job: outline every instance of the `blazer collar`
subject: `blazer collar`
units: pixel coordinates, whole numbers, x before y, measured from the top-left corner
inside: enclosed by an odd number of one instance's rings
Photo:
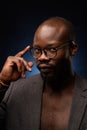
[[[82,78],[77,75],[76,74],[75,85],[74,92],[72,104],[71,114],[70,117],[68,130],[78,130],[82,117],[84,113],[85,108],[87,104],[87,80],[86,80]]]

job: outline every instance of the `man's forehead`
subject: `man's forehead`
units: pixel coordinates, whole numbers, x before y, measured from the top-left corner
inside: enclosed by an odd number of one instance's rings
[[[57,39],[56,40],[60,39],[60,37],[62,37],[65,33],[66,32],[67,34],[65,27],[66,26],[58,26],[60,27],[53,26],[43,25],[45,26],[41,26],[36,33],[36,38],[47,39],[51,39],[49,40],[53,39],[51,40],[55,39],[53,40]]]
[[[50,35],[54,33],[55,33],[56,28],[51,26],[43,25],[45,26],[42,26],[39,30],[39,35],[44,35],[42,36]]]

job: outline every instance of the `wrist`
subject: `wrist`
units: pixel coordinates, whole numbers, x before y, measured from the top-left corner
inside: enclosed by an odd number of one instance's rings
[[[10,80],[7,80],[5,75],[2,75],[0,72],[0,86],[7,86],[7,88],[10,84]]]
[[[0,86],[9,87],[10,83],[6,81],[0,80]]]

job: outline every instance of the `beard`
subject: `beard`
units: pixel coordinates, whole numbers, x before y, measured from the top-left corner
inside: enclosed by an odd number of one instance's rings
[[[41,71],[41,75],[43,78],[47,78],[51,80],[55,79],[59,79],[63,78],[63,77],[68,75],[70,73],[71,67],[69,62],[66,62],[64,61],[60,63],[55,64],[57,65],[52,65],[52,66],[46,69],[40,69],[39,67],[40,73]]]
[[[71,77],[71,65],[70,61],[65,61],[63,60],[60,64],[59,62],[55,65],[57,66],[51,66],[51,70],[50,71],[46,71],[46,72],[41,71],[41,73],[40,73],[42,77],[44,80],[45,84],[49,85],[47,86],[51,86],[51,88],[55,91],[60,91],[65,88],[63,87],[68,85],[66,84],[70,81]]]

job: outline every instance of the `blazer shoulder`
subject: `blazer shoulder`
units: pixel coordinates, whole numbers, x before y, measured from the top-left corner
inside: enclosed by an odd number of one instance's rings
[[[29,77],[20,79],[16,81],[11,83],[11,87],[12,86],[14,85],[18,87],[18,86],[21,87],[19,86],[24,86],[29,85],[30,87],[30,85],[35,83],[38,82],[42,82],[42,78],[41,78],[40,74],[36,74],[36,75]]]
[[[32,93],[36,93],[36,92],[40,93],[42,90],[43,86],[43,82],[41,76],[38,74],[36,75],[22,79],[20,79],[16,81],[12,82],[5,94],[5,96],[6,102],[9,98],[10,97],[15,97],[15,98],[19,95],[24,95],[28,94],[31,95]]]
[[[83,90],[87,89],[87,78],[84,77],[79,75],[76,75],[76,79],[75,77],[76,81],[76,85],[78,86]]]

